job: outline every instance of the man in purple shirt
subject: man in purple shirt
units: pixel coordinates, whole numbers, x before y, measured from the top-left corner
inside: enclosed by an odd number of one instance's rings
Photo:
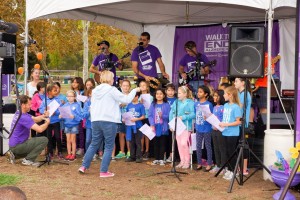
[[[150,40],[150,34],[147,32],[142,32],[139,41],[140,41],[140,45],[133,50],[131,58],[133,70],[138,77],[138,83],[142,80],[146,80],[148,82],[150,81],[151,77],[158,78],[158,76],[156,66],[156,62],[158,63],[160,70],[162,74],[165,78],[169,79],[169,75],[166,73],[164,64],[162,61],[161,57],[162,57],[160,52],[156,46],[149,44]]]
[[[95,73],[95,79],[98,84],[99,82],[96,77],[101,75],[101,71],[106,70],[108,70],[114,73],[114,86],[116,86],[116,77],[117,79],[116,72],[116,68],[117,66],[119,70],[123,70],[123,67],[120,60],[119,60],[117,56],[109,51],[110,44],[108,41],[104,40],[96,44],[99,46],[99,49],[101,52],[102,53],[95,57],[89,70],[90,72]]]
[[[196,44],[194,41],[189,41],[185,43],[184,47],[185,49],[187,54],[180,60],[179,65],[179,72],[183,80],[187,80],[188,77],[187,77],[186,73],[189,72],[197,67],[198,67],[198,72],[197,70],[195,74],[196,76],[194,78],[187,83],[182,83],[185,84],[189,84],[193,89],[193,93],[196,93],[198,88],[200,85],[204,85],[204,76],[208,74],[209,74],[210,71],[208,65],[209,61],[206,55],[202,54],[197,51]]]
[[[41,115],[37,117],[34,117],[27,113],[30,111],[31,103],[31,99],[25,95],[21,95],[19,98],[21,106],[21,111],[22,113],[20,118],[17,122],[19,115],[19,111],[16,112],[12,121],[11,128],[12,129],[14,128],[9,140],[9,150],[7,153],[10,162],[13,164],[15,163],[15,157],[18,158],[26,157],[22,161],[22,165],[31,165],[36,166],[40,163],[36,163],[35,161],[37,157],[47,145],[48,141],[47,137],[41,136],[43,137],[34,137],[29,139],[30,129],[34,129],[37,133],[41,133],[46,130],[50,122],[49,118],[46,118],[46,115]],[[41,125],[36,124],[44,120],[46,122]]]

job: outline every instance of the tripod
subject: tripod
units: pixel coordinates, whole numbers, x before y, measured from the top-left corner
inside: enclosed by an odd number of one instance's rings
[[[176,101],[175,118],[175,127],[173,132],[172,130],[172,167],[170,171],[156,173],[159,174],[171,173],[180,181],[182,181],[179,176],[178,174],[189,174],[185,172],[178,172],[176,171],[175,162],[175,139],[177,131],[177,124],[178,108],[178,98]]]
[[[237,159],[229,187],[227,191],[229,193],[231,193],[234,181],[236,177],[237,173],[238,167],[240,167],[240,171],[239,175],[237,179],[238,184],[241,185],[245,182],[251,177],[259,170],[257,169],[244,180],[243,181],[244,161],[244,150],[248,150],[250,153],[259,163],[270,175],[270,171],[263,163],[254,153],[249,147],[249,145],[247,141],[246,143],[245,136],[245,127],[246,119],[245,121],[246,116],[247,98],[247,86],[245,85],[244,93],[243,114],[242,118],[241,137],[238,146],[227,161],[225,163],[219,170],[216,174],[215,177],[217,177],[229,162],[234,158],[238,151],[238,155]],[[248,80],[246,77],[245,81],[246,85]]]
[[[49,151],[48,153],[46,148],[46,156],[45,160],[41,162],[41,163],[38,167],[38,168],[46,164],[47,163],[49,165],[51,161],[57,163],[68,165],[69,165],[69,163],[61,161],[59,161],[51,160],[51,156]],[[45,70],[43,70],[44,83],[45,89],[44,95],[45,105],[45,111],[47,111],[47,94],[46,96],[47,90],[47,86],[49,75],[49,73]],[[47,138],[51,138],[48,134],[53,134],[48,132],[50,131],[47,131]],[[51,141],[49,139],[48,143],[53,141]]]
[[[8,139],[8,138],[4,136],[3,132],[5,131],[9,136],[10,138],[10,132],[4,127],[3,122],[3,111],[2,107],[3,109],[2,98],[2,87],[1,85],[0,92],[1,101],[0,104],[1,102],[0,109],[0,137],[2,137],[0,140],[0,155],[4,155],[3,148],[3,140],[2,138],[7,139]],[[0,82],[2,86],[2,63],[3,59],[4,58],[0,57]]]

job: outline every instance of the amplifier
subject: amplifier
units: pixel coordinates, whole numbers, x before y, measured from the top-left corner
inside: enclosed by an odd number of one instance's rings
[[[294,97],[295,93],[295,90],[291,90],[283,89],[282,92],[282,96],[285,97]]]

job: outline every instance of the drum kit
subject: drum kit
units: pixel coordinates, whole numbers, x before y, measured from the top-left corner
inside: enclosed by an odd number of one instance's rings
[[[224,77],[220,77],[219,80],[219,88],[223,83],[227,83],[231,85],[234,83],[234,79],[233,81],[230,77],[226,76]],[[255,87],[255,85],[257,78],[250,78],[249,80],[251,85],[251,89],[254,89]]]

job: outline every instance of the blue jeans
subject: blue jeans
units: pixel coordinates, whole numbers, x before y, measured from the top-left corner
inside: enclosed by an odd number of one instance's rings
[[[86,167],[84,168],[89,168],[94,155],[97,151],[101,143],[104,141],[105,144],[103,157],[100,168],[100,172],[107,172],[111,159],[112,152],[114,147],[115,140],[117,129],[117,123],[102,121],[95,121],[93,122],[92,123],[92,141],[85,155],[84,160],[82,166]]]
[[[86,128],[86,135],[85,148],[86,148],[85,150],[86,152],[88,148],[91,143],[92,139],[92,129],[90,128]]]
[[[192,92],[194,96],[194,97],[199,98],[197,96],[198,88],[199,86],[204,85],[204,81],[203,80],[195,81],[191,80],[193,81],[191,81],[188,83],[192,88]]]

